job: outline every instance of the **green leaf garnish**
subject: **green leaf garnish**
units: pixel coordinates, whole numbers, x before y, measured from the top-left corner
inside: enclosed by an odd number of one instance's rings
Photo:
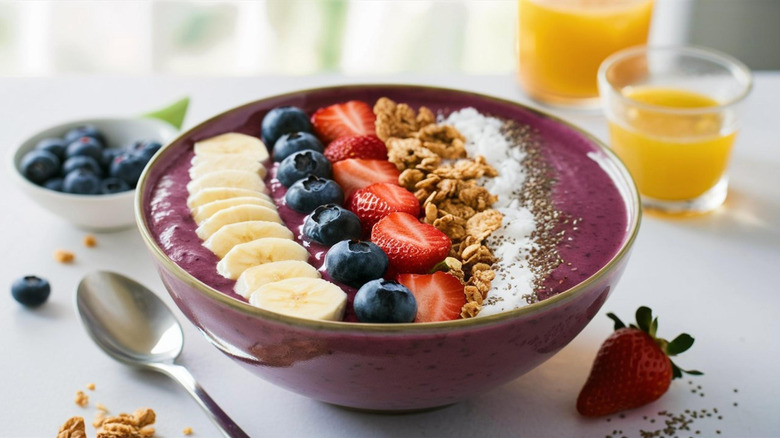
[[[189,97],[185,97],[164,108],[144,114],[143,117],[159,119],[168,123],[180,130],[188,109],[189,103]]]

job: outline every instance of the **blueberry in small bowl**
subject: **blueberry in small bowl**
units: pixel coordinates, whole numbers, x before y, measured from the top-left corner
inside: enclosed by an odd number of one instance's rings
[[[97,231],[102,231],[126,228],[134,224],[133,200],[137,181],[145,166],[161,147],[176,134],[177,129],[165,121],[149,118],[113,118],[82,120],[62,124],[45,129],[31,136],[18,147],[12,157],[13,173],[19,186],[27,195],[44,208],[81,228]],[[112,166],[121,156],[132,155],[121,160],[121,165]],[[117,167],[115,174],[111,172],[112,167]]]

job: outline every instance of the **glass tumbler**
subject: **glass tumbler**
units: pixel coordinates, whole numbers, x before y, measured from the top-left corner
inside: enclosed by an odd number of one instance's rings
[[[597,72],[600,64],[608,55],[624,48],[647,43],[653,7],[653,0],[518,0],[518,28],[517,33],[518,79],[522,87],[529,96],[542,103],[553,106],[590,108],[598,106]]]
[[[609,126],[611,146],[630,171],[639,189],[645,207],[673,214],[706,212],[715,209],[725,201],[727,193],[727,167],[739,126],[739,106],[751,89],[752,77],[748,68],[738,60],[714,50],[690,47],[651,47],[641,46],[623,50],[608,57],[598,71],[599,88]]]

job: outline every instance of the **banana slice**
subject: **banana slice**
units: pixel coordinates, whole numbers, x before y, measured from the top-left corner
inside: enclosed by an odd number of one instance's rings
[[[228,187],[229,188],[219,187],[200,190],[199,192],[190,195],[187,200],[187,206],[193,211],[202,206],[208,203],[220,200],[229,199],[239,197],[252,197],[264,199],[270,202],[273,202],[270,197],[266,194],[252,190]]]
[[[277,210],[262,206],[245,204],[231,207],[221,210],[199,225],[195,233],[204,241],[208,239],[225,225],[249,221],[269,221],[281,224],[282,222]]]
[[[234,246],[217,265],[217,272],[224,277],[231,279],[237,279],[244,271],[253,266],[284,260],[291,260],[308,261],[309,254],[307,250],[293,240],[273,237],[267,237]]]
[[[225,187],[232,188],[242,188],[257,191],[263,193],[267,193],[267,189],[262,178],[256,173],[240,170],[227,169],[208,173],[194,180],[190,181],[187,185],[187,189],[190,194],[196,193],[204,189],[211,188]]]
[[[233,169],[246,171],[258,174],[261,178],[265,178],[267,174],[267,170],[261,161],[256,159],[252,154],[223,154],[221,155],[211,154],[205,155],[197,155],[192,158],[189,174],[193,180],[212,172],[216,171]]]
[[[236,245],[267,237],[275,237],[293,240],[293,233],[285,226],[275,222],[263,221],[245,221],[222,226],[219,230],[213,234],[202,244],[220,258],[222,258]]]
[[[227,208],[246,204],[264,206],[275,210],[277,208],[272,201],[257,197],[238,197],[219,200],[210,202],[199,207],[192,212],[193,218],[198,225],[212,216],[219,211]]]
[[[321,278],[320,272],[307,262],[294,260],[281,261],[263,264],[249,268],[242,273],[238,278],[233,290],[238,294],[248,299],[255,290],[264,285],[275,282],[291,278]]]
[[[267,149],[262,141],[255,137],[239,133],[226,133],[195,143],[194,148],[195,155],[211,155],[234,154],[249,154],[259,161],[267,160],[269,156]]]
[[[346,293],[337,286],[325,280],[314,278],[291,278],[263,285],[252,294],[249,299],[249,303],[260,308],[282,314],[303,318],[321,320],[341,320],[345,311],[347,299]]]

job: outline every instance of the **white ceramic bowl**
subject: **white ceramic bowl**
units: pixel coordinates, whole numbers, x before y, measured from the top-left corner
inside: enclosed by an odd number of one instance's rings
[[[91,124],[98,128],[105,137],[108,147],[121,148],[136,140],[155,140],[164,145],[176,135],[177,129],[168,123],[156,119],[140,118],[120,118],[86,119],[64,123],[43,130],[29,137],[19,145],[12,155],[13,174],[18,186],[31,198],[45,209],[80,228],[95,231],[106,231],[122,229],[134,225],[134,190],[109,195],[81,195],[58,192],[35,184],[25,178],[20,169],[20,163],[23,156],[34,148],[39,141],[45,138],[64,136],[67,131],[80,125]]]

